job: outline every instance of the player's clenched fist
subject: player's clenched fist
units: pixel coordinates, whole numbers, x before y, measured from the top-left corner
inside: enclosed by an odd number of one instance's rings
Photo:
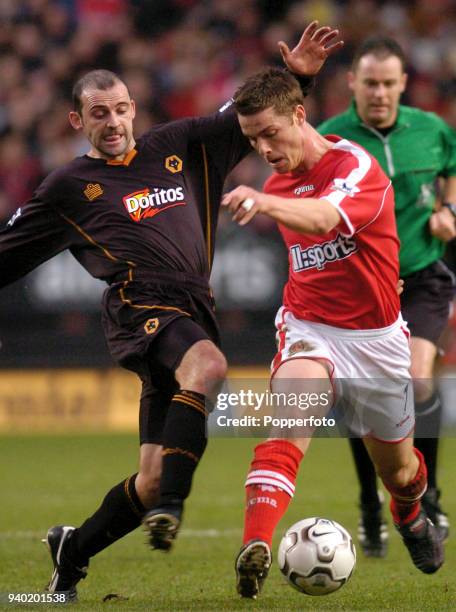
[[[261,212],[261,205],[264,194],[261,193],[247,186],[242,185],[231,191],[225,194],[222,199],[222,205],[227,207],[233,214],[233,221],[237,221],[241,225],[245,225],[254,217],[257,212]]]

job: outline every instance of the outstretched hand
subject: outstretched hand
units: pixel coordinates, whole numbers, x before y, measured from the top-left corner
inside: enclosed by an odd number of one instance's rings
[[[343,41],[331,42],[338,36],[339,31],[328,26],[318,27],[319,21],[313,21],[307,27],[297,45],[291,51],[286,43],[281,40],[278,44],[283,60],[290,72],[298,75],[307,76],[312,76],[318,73],[328,57],[340,49],[345,45]]]

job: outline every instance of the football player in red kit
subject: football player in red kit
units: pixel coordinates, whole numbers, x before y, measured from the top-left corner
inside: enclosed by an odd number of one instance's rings
[[[278,352],[272,363],[271,391],[292,393],[328,389],[343,403],[351,431],[362,437],[379,475],[390,494],[393,520],[417,568],[426,573],[436,572],[443,563],[443,547],[437,530],[422,509],[420,500],[427,487],[426,467],[421,454],[413,445],[414,411],[409,371],[410,357],[407,328],[401,317],[397,291],[399,242],[397,237],[394,213],[394,196],[390,181],[374,158],[358,145],[335,136],[323,137],[307,122],[299,85],[291,75],[279,69],[267,69],[249,78],[237,91],[234,100],[242,132],[274,171],[261,193],[243,185],[225,195],[223,202],[234,213],[234,219],[244,226],[257,214],[265,214],[277,221],[289,254],[289,278],[284,290],[283,305],[277,314]],[[274,530],[292,498],[299,464],[308,448],[314,427],[310,426],[289,432],[286,439],[273,430],[271,438],[256,447],[246,482],[247,500],[243,546],[236,560],[237,588],[242,597],[257,597],[271,564],[270,546]],[[313,414],[325,415],[329,408],[320,405]]]

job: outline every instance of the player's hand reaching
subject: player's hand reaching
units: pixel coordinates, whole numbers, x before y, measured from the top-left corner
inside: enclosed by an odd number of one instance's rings
[[[339,35],[339,31],[328,26],[319,27],[319,21],[313,21],[307,27],[297,45],[291,51],[285,41],[280,41],[278,44],[284,62],[290,71],[295,74],[305,76],[312,76],[318,73],[328,57],[335,52],[342,48],[345,42],[341,41],[333,42],[335,38]]]
[[[257,212],[261,212],[261,202],[264,195],[261,193],[247,186],[242,185],[227,193],[223,197],[221,202],[222,206],[226,206],[233,214],[232,219],[242,226],[247,224],[256,214]]]

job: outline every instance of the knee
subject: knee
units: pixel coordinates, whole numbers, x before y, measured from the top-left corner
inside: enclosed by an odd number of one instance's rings
[[[209,358],[202,363],[195,374],[195,378],[194,383],[197,389],[209,398],[213,398],[218,392],[227,374],[227,362],[224,356],[220,353]]]
[[[223,354],[211,343],[206,343],[199,346],[185,357],[176,372],[176,379],[181,387],[208,395],[216,393],[227,374],[227,362]]]
[[[431,378],[423,379],[425,378],[414,378],[413,381],[414,396],[415,404],[419,404],[425,402],[431,398],[434,392],[434,386],[433,382]]]
[[[434,389],[433,371],[432,364],[419,362],[421,361],[412,360],[412,364],[410,369],[410,373],[412,377],[415,402],[419,403],[427,401],[432,396]]]
[[[211,381],[215,384],[217,384],[222,381],[226,377],[228,368],[226,359],[223,354],[219,352],[220,353],[216,353],[210,357],[205,362],[201,364],[200,369],[200,375],[204,380]]]

